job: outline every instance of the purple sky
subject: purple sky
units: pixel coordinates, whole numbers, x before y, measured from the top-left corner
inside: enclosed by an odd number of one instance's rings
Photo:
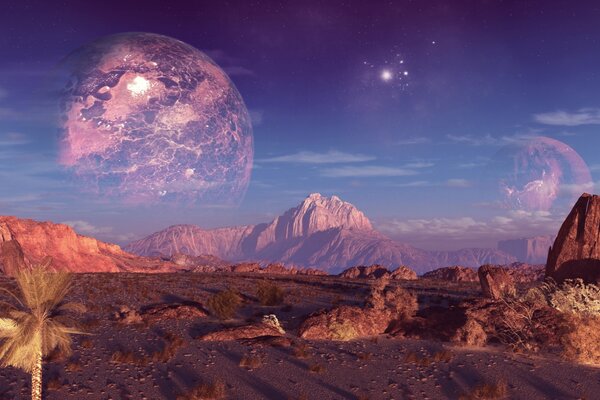
[[[595,191],[600,169],[598,126],[600,122],[600,9],[596,2],[574,1],[305,1],[147,2],[16,1],[3,4],[0,22],[0,201],[4,214],[72,223],[79,232],[122,244],[173,224],[193,223],[206,227],[264,222],[295,205],[310,193],[336,194],[365,212],[377,228],[390,236],[431,250],[494,245],[500,239],[555,233],[573,201],[581,190]],[[250,186],[239,208],[200,203],[193,205],[161,204],[134,206],[85,193],[57,163],[57,130],[53,115],[56,94],[49,90],[56,65],[73,50],[105,35],[131,31],[153,32],[177,38],[207,53],[228,73],[247,105],[253,120],[255,161]],[[501,180],[550,185],[557,197],[549,208],[507,203],[501,191]],[[571,154],[530,144],[535,136],[550,137],[571,147],[588,167],[593,181],[583,185]],[[529,153],[529,168],[514,161]],[[541,174],[561,176],[557,182],[542,179]]]

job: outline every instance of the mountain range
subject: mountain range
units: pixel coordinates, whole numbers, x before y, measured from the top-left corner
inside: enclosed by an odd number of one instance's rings
[[[314,192],[296,207],[290,209],[269,223],[212,229],[204,229],[195,225],[174,225],[127,245],[124,250],[137,255],[149,257],[165,257],[181,254],[196,256],[208,254],[234,262],[252,260],[260,262],[277,262],[307,268],[318,268],[334,274],[350,266],[379,264],[392,268],[405,264],[420,274],[436,268],[454,265],[477,267],[485,263],[506,264],[516,261],[514,256],[499,250],[472,248],[453,251],[427,251],[392,239],[375,230],[367,217],[353,205],[336,196],[326,197]]]

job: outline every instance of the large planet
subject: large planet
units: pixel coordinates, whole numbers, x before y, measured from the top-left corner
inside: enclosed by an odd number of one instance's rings
[[[83,187],[97,193],[126,201],[143,202],[181,201],[206,204],[239,204],[249,184],[253,160],[253,136],[250,118],[241,95],[223,70],[204,53],[185,43],[170,37],[149,33],[123,33],[102,38],[87,45],[67,57],[62,67],[64,83],[61,90],[60,114],[59,162],[74,174]]]
[[[588,166],[582,158],[573,148],[562,142],[548,137],[539,136],[516,142],[506,146],[497,153],[490,164],[488,176],[492,177],[491,181],[495,185],[504,206],[508,209],[530,211],[548,211],[555,209],[562,211],[571,206],[573,201],[584,191],[592,189],[592,179]]]

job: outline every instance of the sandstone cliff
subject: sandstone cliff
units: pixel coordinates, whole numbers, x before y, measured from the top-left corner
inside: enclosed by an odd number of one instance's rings
[[[566,279],[581,278],[587,282],[600,283],[600,196],[584,193],[578,200],[563,223],[549,252],[546,267],[546,275],[551,277],[560,282]]]
[[[163,272],[176,270],[176,264],[137,256],[123,251],[119,246],[102,242],[90,237],[78,235],[70,226],[48,222],[41,222],[8,216],[0,216],[0,271],[11,276],[19,268],[39,262],[46,256],[52,257],[54,268],[75,272],[117,272],[124,271]]]

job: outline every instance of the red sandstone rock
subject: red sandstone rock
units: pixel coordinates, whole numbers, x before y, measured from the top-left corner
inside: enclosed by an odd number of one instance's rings
[[[207,313],[198,305],[192,304],[181,304],[178,303],[174,304],[161,304],[150,307],[144,310],[142,316],[143,320],[152,322],[170,319],[187,320],[193,320],[193,319],[206,317]]]
[[[372,265],[370,266],[357,266],[349,268],[345,270],[337,276],[344,278],[353,279],[375,279],[390,274],[387,268],[383,266],[379,265]]]
[[[479,279],[477,273],[474,269],[460,266],[453,266],[449,267],[441,268],[425,273],[422,277],[426,279],[431,279],[447,281],[454,282],[477,282]]]
[[[504,268],[490,265],[484,265],[479,268],[478,273],[479,278],[482,290],[484,296],[496,300],[515,295],[516,291],[514,281],[510,274]]]
[[[285,334],[270,324],[260,323],[255,324],[231,328],[226,329],[210,333],[200,337],[199,339],[205,341],[227,341],[245,339],[252,339],[262,337],[282,336]]]
[[[406,266],[399,266],[398,268],[391,272],[390,277],[391,279],[396,280],[415,280],[417,279],[417,275],[415,271]]]
[[[355,306],[348,306],[344,305],[330,310],[313,314],[306,319],[302,324],[299,330],[299,336],[304,339],[321,340],[351,340],[357,338],[373,336],[384,333],[391,321],[391,311],[387,310],[380,310],[372,308],[363,308]]]
[[[588,283],[600,283],[600,196],[584,193],[578,200],[562,225],[552,247],[550,249],[546,266],[546,275],[560,282],[569,279],[581,278]]]
[[[2,242],[0,249],[0,259],[2,263],[2,271],[9,274],[14,273],[14,269],[22,267],[26,263],[38,263],[47,256],[52,258],[52,268],[74,272],[164,272],[175,271],[180,268],[173,263],[129,254],[116,245],[102,242],[90,237],[78,235],[70,226],[7,216],[0,216],[0,234]]]

